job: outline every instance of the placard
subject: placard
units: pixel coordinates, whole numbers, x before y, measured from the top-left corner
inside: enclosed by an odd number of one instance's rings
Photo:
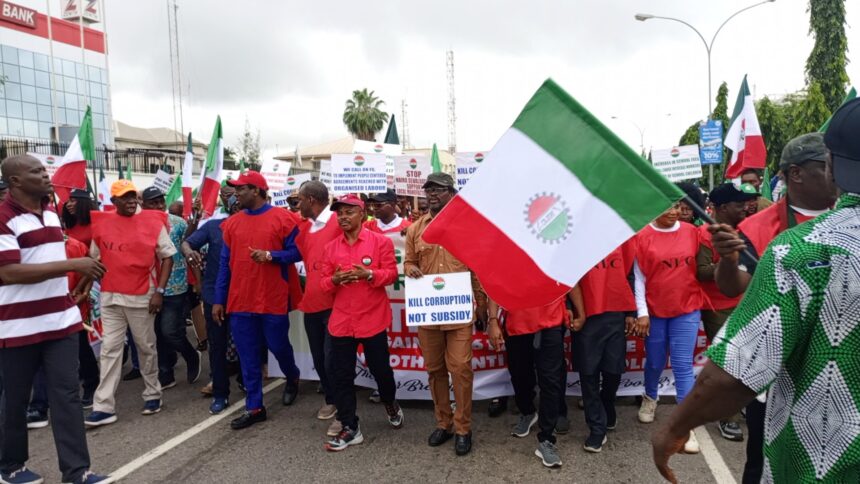
[[[287,198],[297,192],[303,183],[311,180],[311,176],[309,173],[287,176],[286,187],[282,190],[271,192],[272,204],[273,206],[282,207],[288,207]]]
[[[456,177],[458,189],[462,189],[477,170],[490,152],[488,151],[481,152],[459,152],[455,153],[456,171]]]
[[[58,167],[61,163],[64,157],[60,155],[49,155],[30,152],[25,153],[39,160],[45,167],[48,174],[52,179]]]
[[[426,155],[402,155],[394,158],[395,172],[395,184],[394,188],[397,194],[403,196],[425,197],[423,186],[426,182],[428,176],[432,171],[430,160]]]
[[[710,119],[705,122],[701,123],[699,127],[699,152],[702,165],[718,165],[722,163],[723,159],[723,126],[722,121]]]
[[[260,173],[266,180],[270,190],[278,191],[284,189],[291,165],[291,163],[277,160],[270,160],[263,162]]]
[[[653,167],[673,182],[700,178],[703,174],[702,167],[699,156],[699,145],[687,145],[668,149],[652,150],[651,155]]]
[[[159,169],[156,174],[152,182],[152,186],[158,188],[163,194],[167,194],[172,184],[173,176],[167,172],[163,170]]]
[[[385,192],[387,188],[385,165],[385,155],[379,154],[333,154],[331,162],[332,168],[332,191],[335,196],[351,193],[376,193]]]
[[[405,294],[406,304],[406,326],[424,326],[450,324],[469,323],[473,318],[473,294],[471,282],[471,276],[469,272],[427,275],[418,279],[409,278],[406,282]]]
[[[372,154],[383,154],[390,157],[402,155],[402,147],[398,144],[388,144],[362,140],[354,140],[353,153]]]
[[[319,181],[323,183],[328,189],[330,192],[332,189],[331,160],[330,159],[324,159],[320,161]]]

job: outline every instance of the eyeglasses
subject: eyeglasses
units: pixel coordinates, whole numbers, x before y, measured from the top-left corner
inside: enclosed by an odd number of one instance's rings
[[[428,195],[440,195],[449,191],[450,190],[446,187],[429,187],[424,189],[425,193]]]
[[[290,207],[294,207],[298,206],[300,202],[299,199],[292,199],[288,198],[287,201],[287,202]]]

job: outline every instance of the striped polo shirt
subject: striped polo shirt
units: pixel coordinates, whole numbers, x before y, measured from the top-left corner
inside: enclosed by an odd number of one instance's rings
[[[33,284],[5,284],[0,281],[0,347],[17,347],[62,338],[82,329],[80,313],[69,294],[68,277],[64,275]],[[11,196],[7,196],[5,202],[0,205],[0,266],[11,264],[37,264],[66,260],[64,239],[59,218],[56,213],[48,209],[47,200],[43,205],[43,212],[40,216],[29,211],[17,203]]]

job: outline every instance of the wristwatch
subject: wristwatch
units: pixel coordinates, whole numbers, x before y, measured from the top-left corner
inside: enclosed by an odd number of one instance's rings
[[[371,281],[373,278],[373,274],[372,270],[369,270],[369,274],[367,278],[367,281]]]
[[[271,260],[272,262],[272,255],[270,251],[266,251],[266,260],[270,262]]]
[[[165,294],[165,288],[157,287],[156,289],[156,293],[163,295]]]

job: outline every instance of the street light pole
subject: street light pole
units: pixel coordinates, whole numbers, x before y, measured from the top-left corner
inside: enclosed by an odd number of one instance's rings
[[[622,118],[613,115],[610,119],[627,121],[634,125],[639,132],[640,136],[640,153],[644,153],[644,130],[635,122],[629,119]]]
[[[741,13],[748,10],[761,5],[775,2],[775,0],[764,0],[764,1],[748,6],[737,11],[731,15],[718,27],[709,44],[699,30],[686,21],[677,18],[638,13],[633,17],[637,20],[643,22],[650,19],[659,19],[673,21],[683,24],[693,30],[702,41],[707,53],[708,81],[708,119],[711,118],[713,111],[712,104],[713,100],[712,91],[712,74],[711,55],[713,46],[717,36],[722,29],[728,22]],[[714,174],[713,165],[709,165],[709,186],[712,191],[714,185]]]

